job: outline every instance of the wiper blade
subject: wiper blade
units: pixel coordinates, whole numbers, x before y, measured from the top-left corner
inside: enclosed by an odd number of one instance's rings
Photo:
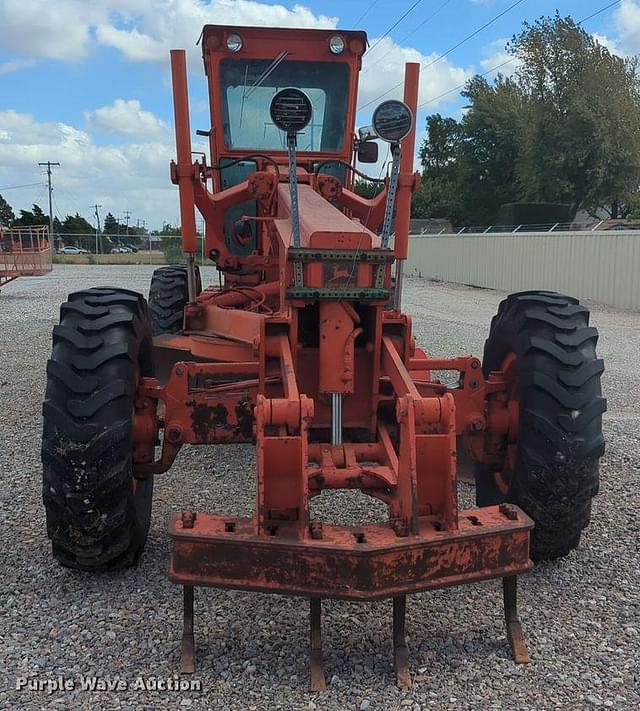
[[[287,50],[282,50],[276,57],[249,89],[243,93],[243,99],[250,97],[253,92],[259,87],[282,62],[287,57],[289,53]]]

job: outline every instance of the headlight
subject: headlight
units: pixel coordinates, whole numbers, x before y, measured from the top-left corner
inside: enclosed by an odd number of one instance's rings
[[[307,126],[311,119],[312,115],[312,105],[308,96],[302,90],[295,88],[285,88],[280,91],[273,97],[270,107],[270,112],[271,118],[276,127],[290,135],[300,132]]]
[[[232,34],[228,36],[226,43],[228,49],[232,52],[237,52],[241,50],[243,45],[243,41],[240,35],[236,34]]]
[[[329,47],[331,52],[336,55],[343,53],[345,46],[345,41],[343,37],[339,35],[335,35],[330,38],[329,43]]]
[[[409,107],[401,101],[395,100],[388,100],[379,105],[374,112],[372,120],[373,127],[377,135],[382,139],[391,143],[396,143],[401,141],[410,133],[413,126],[413,116]]]

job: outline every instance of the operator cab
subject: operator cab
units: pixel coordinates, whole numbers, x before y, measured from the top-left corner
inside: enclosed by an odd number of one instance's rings
[[[286,175],[287,155],[286,135],[274,124],[270,114],[270,106],[275,95],[284,88],[292,87],[302,90],[311,102],[312,120],[297,136],[297,166],[310,173],[329,160],[353,163],[355,142],[354,128],[355,124],[358,78],[367,42],[366,33],[359,31],[238,27],[208,25],[203,28],[203,57],[210,98],[211,126],[220,128],[209,131],[210,152],[213,164],[223,169],[212,171],[213,192],[218,192],[242,183],[255,171],[264,169],[266,161],[279,163]],[[233,238],[234,226],[243,215],[256,216],[256,201],[248,201],[229,210],[224,221],[225,241],[230,251],[239,256],[251,254],[256,248],[258,236],[256,223],[246,224],[242,244]],[[324,172],[335,176],[343,185],[347,177],[344,164],[334,163],[323,168]]]
[[[286,163],[286,138],[270,118],[269,107],[275,94],[283,88],[294,87],[304,91],[312,103],[312,121],[298,137],[299,163],[310,169],[314,162],[335,158],[350,162],[353,155],[358,76],[367,41],[366,33],[359,31],[351,31],[241,27],[206,25],[203,31],[203,58],[209,85],[212,126],[219,126],[223,129],[210,135],[211,152],[214,163],[241,157],[253,152],[268,154],[278,162]]]

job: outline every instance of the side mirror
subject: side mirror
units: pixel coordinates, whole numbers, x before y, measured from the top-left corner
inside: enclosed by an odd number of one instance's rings
[[[377,143],[373,141],[365,141],[359,143],[357,157],[358,161],[362,163],[374,164],[378,161],[379,147]]]

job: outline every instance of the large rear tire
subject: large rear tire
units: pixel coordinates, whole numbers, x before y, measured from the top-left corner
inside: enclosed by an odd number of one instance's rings
[[[553,559],[564,556],[579,545],[582,530],[589,524],[592,499],[599,489],[599,461],[605,447],[602,431],[602,415],[606,409],[606,402],[601,393],[601,375],[604,369],[603,361],[596,357],[597,330],[589,326],[589,311],[575,299],[556,293],[543,291],[514,294],[502,302],[492,324],[485,347],[483,367],[486,377],[491,371],[504,370],[511,397],[519,401],[518,433],[514,456],[506,458],[504,471],[497,472],[479,466],[476,476],[476,496],[478,505],[483,506],[509,501],[517,504],[534,519],[536,526],[532,536],[531,551],[533,560]]]
[[[43,472],[43,497],[46,513],[48,535],[51,540],[53,556],[65,566],[94,572],[124,568],[136,564],[145,544],[150,523],[153,479],[135,480],[132,474],[132,431],[136,389],[139,378],[152,375],[151,356],[152,339],[149,314],[144,298],[135,292],[113,288],[94,288],[72,294],[61,308],[60,324],[54,328],[52,354],[47,366],[47,382],[43,411],[44,420],[42,450]]]
[[[155,270],[152,276],[149,295],[149,305],[151,314],[153,335],[178,334],[183,331],[184,309],[188,301],[188,283],[187,266],[174,265],[161,267]],[[199,294],[202,290],[201,278],[199,269],[196,265],[196,293]]]

